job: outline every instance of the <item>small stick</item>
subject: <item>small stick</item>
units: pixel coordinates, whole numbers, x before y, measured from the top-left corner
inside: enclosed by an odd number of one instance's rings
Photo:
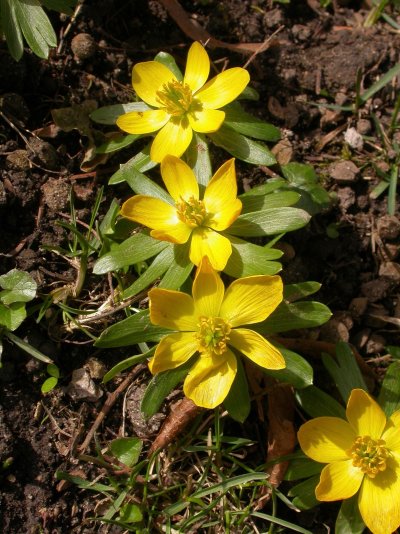
[[[135,378],[146,368],[146,364],[141,364],[136,366],[113,392],[109,394],[104,404],[96,418],[86,437],[84,441],[78,448],[79,453],[84,453],[93,438],[95,433],[101,424],[108,414],[110,410],[117,400],[120,394],[127,388],[131,381]]]

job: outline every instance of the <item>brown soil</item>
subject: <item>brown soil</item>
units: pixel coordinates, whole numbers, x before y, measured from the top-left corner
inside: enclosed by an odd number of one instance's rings
[[[361,25],[366,13],[361,2],[342,2],[348,6],[320,10],[319,2],[293,1],[288,5],[255,0],[208,1],[182,2],[195,21],[216,38],[231,43],[262,42],[278,30],[266,51],[253,57],[248,67],[253,85],[260,93],[260,100],[247,108],[258,116],[281,127],[284,139],[292,160],[314,165],[322,181],[336,199],[332,208],[314,218],[306,229],[289,236],[286,246],[295,254],[285,265],[283,276],[286,282],[315,280],[324,284],[317,298],[331,308],[334,318],[320,330],[320,339],[327,341],[349,340],[380,374],[384,372],[386,345],[400,345],[398,323],[400,316],[400,267],[398,263],[400,228],[399,215],[388,217],[386,193],[374,200],[369,195],[379,179],[371,160],[386,171],[395,156],[382,143],[370,116],[386,127],[390,123],[398,80],[386,86],[355,114],[329,110],[314,103],[350,104],[354,101],[357,72],[362,72],[362,87],[368,87],[397,62],[400,39],[385,22],[366,29]],[[72,187],[78,220],[88,224],[96,191],[106,186],[100,213],[104,213],[114,195],[121,200],[131,194],[127,186],[107,187],[108,177],[138,149],[136,145],[116,154],[93,171],[85,173],[80,169],[85,150],[79,132],[54,132],[51,111],[94,99],[98,107],[131,100],[130,74],[133,63],[151,59],[160,49],[172,53],[183,66],[190,38],[182,32],[157,0],[128,2],[87,0],[71,27],[47,62],[27,52],[18,64],[11,59],[3,45],[0,50],[2,68],[0,72],[0,230],[0,275],[15,267],[29,271],[38,282],[41,296],[76,280],[76,269],[63,257],[44,249],[42,245],[65,246],[71,237],[56,221],[69,221],[69,194]],[[104,354],[94,349],[83,334],[64,331],[61,314],[51,308],[39,325],[30,317],[17,333],[51,356],[61,368],[60,387],[43,398],[39,387],[46,377],[45,368],[6,342],[1,373],[0,436],[0,462],[12,457],[12,465],[0,475],[1,531],[8,534],[102,532],[101,526],[82,527],[83,518],[93,515],[95,503],[74,487],[59,486],[53,475],[57,469],[88,469],[71,460],[76,443],[82,441],[106,396],[94,401],[70,397],[66,388],[74,369],[81,368],[90,356],[99,357],[109,369],[117,361],[132,354],[129,350]],[[90,268],[81,299],[105,300],[109,292],[107,282],[91,275]],[[220,47],[209,52],[217,67],[243,65],[250,57]],[[102,443],[118,435],[122,402],[118,402],[98,433]],[[252,184],[271,172],[238,163],[238,175],[243,184]],[[349,149],[342,136],[350,126],[366,137],[362,148]],[[63,36],[70,22],[54,15],[52,19],[59,36]],[[338,238],[328,237],[326,230],[329,224],[338,229]],[[157,429],[157,424],[141,434],[149,440]],[[339,167],[350,159],[355,166],[345,169]]]

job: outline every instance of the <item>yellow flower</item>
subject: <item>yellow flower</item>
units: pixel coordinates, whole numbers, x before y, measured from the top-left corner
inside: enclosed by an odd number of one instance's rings
[[[150,156],[153,161],[160,162],[168,153],[180,157],[189,146],[194,132],[208,133],[217,131],[225,119],[225,113],[218,109],[231,102],[240,94],[249,82],[249,73],[244,69],[239,67],[227,69],[206,83],[210,69],[210,62],[207,53],[200,43],[194,42],[189,49],[184,77],[181,81],[164,65],[156,61],[142,62],[134,66],[132,74],[132,82],[135,93],[152,108],[143,112],[129,112],[117,118],[117,125],[123,130],[132,134],[149,134],[159,130],[152,144]]]
[[[175,156],[168,156],[161,162],[161,174],[167,189],[171,196],[171,204],[159,199],[142,195],[137,195],[129,199],[122,205],[121,212],[122,216],[140,223],[152,229],[151,236],[157,239],[179,244],[185,243],[191,238],[189,255],[191,262],[198,266],[203,256],[208,256],[214,269],[223,270],[231,254],[232,248],[229,239],[219,233],[229,227],[240,214],[242,205],[237,197],[237,189],[234,159],[229,160],[220,167],[206,187],[203,199],[199,199],[199,187],[194,174],[188,165]]]
[[[222,403],[228,394],[235,377],[237,369],[236,357],[229,346],[233,347],[260,366],[269,369],[281,369],[285,367],[285,361],[279,350],[253,330],[237,327],[263,321],[271,314],[282,300],[282,282],[279,276],[252,276],[235,280],[226,291],[220,277],[213,269],[207,257],[203,257],[196,274],[192,290],[193,297],[181,292],[158,288],[154,288],[149,292],[150,306],[150,318],[152,323],[176,331],[162,338],[156,349],[154,357],[149,362],[150,371],[154,374],[179,367],[191,358],[196,352],[200,353],[184,382],[184,392],[196,405],[207,408],[213,408]]]
[[[307,422],[300,427],[298,437],[302,450],[315,461],[329,464],[322,469],[320,481],[315,490],[317,499],[323,501],[332,501],[350,498],[359,491],[358,504],[361,515],[366,526],[375,534],[390,534],[400,526],[400,410],[395,412],[388,420],[379,405],[362,389],[353,389],[346,408],[347,421],[334,417],[319,417]]]

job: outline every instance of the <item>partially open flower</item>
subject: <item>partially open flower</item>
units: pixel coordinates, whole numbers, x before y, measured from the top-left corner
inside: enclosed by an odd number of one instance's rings
[[[180,157],[189,146],[194,131],[201,133],[210,133],[218,130],[225,119],[225,113],[219,109],[231,102],[240,94],[249,82],[249,74],[245,69],[238,67],[225,70],[206,83],[210,69],[210,63],[207,53],[200,43],[194,42],[189,49],[184,77],[181,81],[164,65],[157,61],[142,62],[134,66],[132,74],[132,84],[136,93],[150,108],[146,111],[132,111],[120,116],[117,120],[117,125],[123,130],[132,134],[150,134],[158,131],[151,147],[150,158],[159,163],[168,153]]]
[[[354,389],[349,398],[346,411],[347,421],[334,417],[318,417],[307,422],[300,427],[298,437],[301,448],[312,460],[329,464],[322,469],[320,481],[316,488],[316,499],[323,501],[332,501],[350,498],[358,492],[358,506],[364,522],[374,534],[390,534],[400,526],[400,410],[395,412],[388,420],[380,407],[364,390]]]
[[[279,276],[251,276],[236,280],[225,290],[222,280],[212,267],[207,257],[203,257],[197,272],[192,289],[192,297],[185,293],[158,288],[154,288],[149,292],[150,306],[150,318],[152,323],[175,331],[162,339],[156,349],[154,357],[149,362],[150,371],[154,374],[167,370],[176,368],[188,361],[195,353],[199,354],[184,382],[184,394],[200,407],[213,408],[222,403],[228,394],[237,372],[236,356],[230,347],[234,348],[258,365],[268,369],[281,369],[285,367],[285,361],[280,351],[255,331],[240,326],[264,321],[282,301],[282,282]]]
[[[152,229],[151,236],[157,239],[179,244],[186,243],[190,238],[190,260],[198,266],[203,256],[208,256],[214,269],[223,270],[232,252],[232,248],[229,239],[220,233],[228,228],[240,214],[242,206],[241,201],[237,197],[237,189],[235,168],[233,158],[221,166],[210,181],[205,190],[204,197],[200,200],[199,187],[194,174],[188,165],[178,158],[168,155],[161,164],[161,175],[171,197],[171,204],[159,199],[142,195],[134,196],[126,201],[121,208],[121,215],[146,226]]]

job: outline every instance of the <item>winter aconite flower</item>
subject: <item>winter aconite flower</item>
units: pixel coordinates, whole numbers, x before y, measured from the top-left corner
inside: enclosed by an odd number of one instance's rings
[[[351,392],[346,411],[347,421],[334,417],[319,417],[305,423],[299,430],[298,437],[301,449],[316,462],[329,463],[322,469],[320,481],[315,490],[317,499],[323,501],[332,501],[350,498],[358,492],[358,506],[364,522],[374,534],[390,534],[400,526],[400,410],[395,412],[388,420],[377,403],[364,390],[356,389]]]
[[[210,181],[205,190],[204,197],[200,200],[199,193],[199,187],[194,174],[188,165],[178,158],[168,155],[161,164],[161,175],[171,198],[170,204],[160,199],[141,195],[137,195],[127,200],[121,208],[121,214],[125,217],[140,223],[152,229],[151,236],[157,239],[179,244],[186,243],[190,238],[190,260],[198,266],[203,256],[208,256],[214,269],[223,270],[232,251],[230,240],[220,233],[231,225],[240,214],[242,205],[240,200],[236,198],[237,194],[237,187],[234,160],[229,160],[221,166]]]
[[[285,361],[279,350],[254,331],[239,326],[261,322],[271,314],[282,300],[282,282],[279,276],[252,276],[235,280],[226,291],[220,277],[213,269],[206,256],[201,262],[195,277],[192,290],[192,297],[185,293],[155,287],[149,292],[150,306],[150,318],[152,323],[176,331],[162,338],[156,349],[154,357],[149,362],[150,371],[154,374],[179,367],[190,359],[196,352],[199,356],[194,362],[184,383],[184,392],[196,405],[207,408],[213,408],[223,402],[229,392],[237,371],[236,357],[230,347],[234,347],[238,351],[263,368],[272,369],[281,369],[285,367]]]
[[[150,134],[158,131],[151,147],[150,158],[159,163],[168,153],[180,157],[189,146],[194,131],[201,133],[210,133],[218,130],[225,119],[225,113],[219,109],[231,102],[240,94],[249,82],[249,74],[245,69],[238,67],[228,69],[216,76],[206,83],[210,69],[210,62],[207,53],[200,43],[194,42],[189,49],[184,77],[181,81],[164,65],[157,61],[142,62],[134,66],[132,74],[132,82],[135,92],[150,108],[146,111],[132,111],[120,116],[117,120],[117,125],[123,130],[132,134]]]

